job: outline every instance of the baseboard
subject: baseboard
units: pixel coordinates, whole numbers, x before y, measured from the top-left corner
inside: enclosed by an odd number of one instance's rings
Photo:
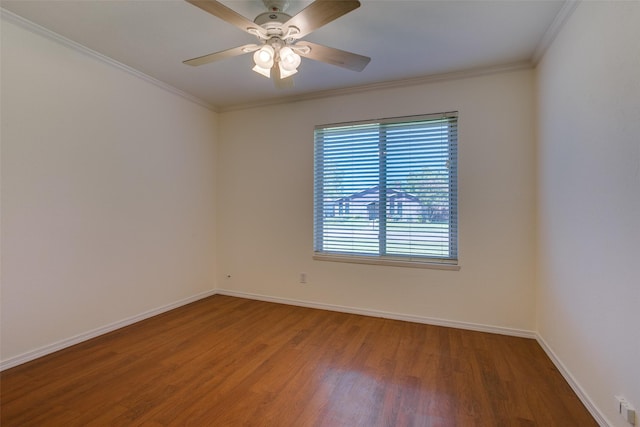
[[[0,371],[11,368],[49,354],[113,331],[179,307],[216,294],[216,290],[211,290],[148,311],[107,325],[39,348],[5,360],[0,361]]]
[[[222,289],[217,289],[217,294],[270,302],[341,312],[376,317],[440,326],[520,337],[535,339],[543,349],[587,409],[601,427],[611,427],[611,424],[593,402],[561,361],[541,336],[537,332],[525,330],[441,319],[387,312],[383,311],[358,308],[277,297]]]
[[[576,394],[580,400],[601,427],[610,427],[612,425],[594,403],[585,391],[557,355],[553,351],[543,337],[536,333],[536,339],[537,341]]]
[[[162,306],[128,318],[22,354],[0,362],[0,372],[27,362],[124,327],[204,298],[218,294],[262,301],[333,311],[433,325],[535,339],[540,345],[598,424],[603,427],[608,427],[612,425],[592,401],[588,395],[543,338],[537,332],[525,330],[480,324],[396,313],[300,300],[222,289],[218,289],[205,292]]]
[[[536,333],[532,331],[480,324],[419,316],[396,313],[377,310],[366,309],[330,304],[320,303],[308,301],[276,297],[259,294],[249,293],[223,289],[217,289],[217,294],[257,300],[318,309],[383,318],[447,327],[506,335],[534,339],[536,338]]]

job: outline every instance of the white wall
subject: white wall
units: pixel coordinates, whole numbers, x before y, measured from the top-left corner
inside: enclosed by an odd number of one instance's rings
[[[574,378],[612,425],[628,426],[616,411],[614,394],[623,393],[640,411],[640,2],[581,2],[540,63],[538,73],[539,109],[539,289],[537,302],[538,332]]]
[[[442,319],[528,331],[534,330],[535,174],[533,71],[520,71],[319,99],[222,113],[220,117],[219,154],[224,161],[219,165],[218,215],[219,287],[232,291],[428,318]],[[460,272],[313,261],[313,131],[315,125],[356,120],[459,110],[459,242]],[[307,272],[309,284],[298,283],[300,272]]]
[[[518,71],[222,113],[219,124],[215,113],[102,62],[8,22],[2,21],[2,187],[1,356],[2,361],[142,313],[218,288],[260,295],[524,331],[537,330],[544,342],[611,425],[626,425],[615,413],[613,394],[622,393],[640,408],[640,119],[640,2],[582,2],[545,55],[537,71],[538,107],[535,111],[534,72]],[[312,261],[313,126],[317,124],[459,110],[460,114],[460,272]],[[299,273],[307,272],[309,285],[298,284]]]
[[[199,294],[215,288],[215,246],[214,225],[216,113],[117,68],[2,19],[2,196],[1,357],[4,361],[75,336]]]

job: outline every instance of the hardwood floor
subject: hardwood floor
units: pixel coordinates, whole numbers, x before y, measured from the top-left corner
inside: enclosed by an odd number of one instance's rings
[[[535,340],[275,304],[216,295],[3,372],[0,376],[1,426],[184,426],[517,426],[597,426],[595,422]]]

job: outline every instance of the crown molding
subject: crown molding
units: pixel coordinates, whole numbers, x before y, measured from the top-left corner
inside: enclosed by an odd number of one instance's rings
[[[531,61],[535,67],[542,58],[557,36],[562,29],[569,18],[573,13],[581,0],[566,0],[554,19],[545,32],[545,33],[538,44],[533,55]]]
[[[150,76],[136,69],[126,65],[94,50],[28,20],[12,12],[0,7],[0,15],[2,19],[16,24],[27,30],[42,36],[76,51],[89,56],[95,59],[132,75],[156,86],[166,91],[195,103],[210,110],[217,112],[218,110],[215,106],[201,99]]]
[[[581,0],[567,0],[556,16],[538,45],[530,61],[523,61],[498,65],[410,78],[313,92],[259,101],[229,105],[214,105],[200,98],[183,91],[144,73],[28,20],[12,12],[0,7],[1,17],[26,29],[121,70],[163,89],[215,112],[228,112],[288,103],[340,96],[350,95],[378,90],[408,87],[438,82],[462,79],[534,68],[542,57]]]
[[[408,87],[427,84],[437,82],[455,80],[509,72],[529,69],[533,69],[534,65],[529,61],[522,61],[512,63],[504,64],[488,67],[477,68],[459,71],[417,77],[355,86],[338,89],[334,89],[301,94],[261,101],[218,107],[218,112],[227,112],[294,102],[304,101],[323,98],[348,95],[379,90]]]

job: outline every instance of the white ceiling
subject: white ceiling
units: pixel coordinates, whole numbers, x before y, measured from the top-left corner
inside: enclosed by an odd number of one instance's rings
[[[183,65],[182,60],[254,42],[254,37],[182,0],[2,0],[2,8],[204,101],[215,108],[221,109],[332,90],[425,77],[442,74],[532,62],[554,27],[554,22],[565,6],[565,0],[443,0],[361,0],[361,7],[306,36],[306,40],[371,57],[371,62],[363,72],[356,72],[304,58],[292,89],[276,89],[271,81],[253,72],[251,55],[244,55],[197,67]],[[221,0],[224,4],[251,20],[266,10],[261,0]],[[310,1],[292,0],[287,12],[292,15],[303,9]]]

